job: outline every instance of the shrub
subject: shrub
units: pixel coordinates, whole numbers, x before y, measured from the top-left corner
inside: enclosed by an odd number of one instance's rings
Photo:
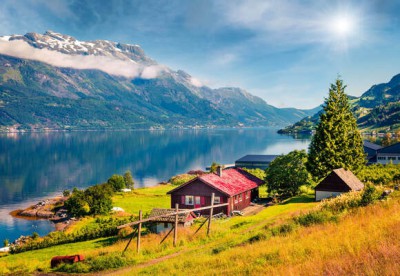
[[[63,196],[66,197],[70,196],[70,194],[71,194],[69,190],[64,190],[63,192]]]
[[[306,214],[299,216],[295,218],[295,222],[303,226],[309,226],[315,224],[320,224],[325,223],[331,221],[337,221],[337,217],[335,216],[330,212],[325,210],[321,211],[317,211],[312,211]]]
[[[294,231],[296,227],[297,226],[293,223],[287,223],[275,227],[271,229],[271,232],[273,236],[285,236],[290,233]]]
[[[121,238],[121,239],[126,237],[133,233],[133,231],[132,227],[126,226],[128,227],[125,227],[119,230],[118,233],[118,237]]]
[[[360,202],[361,207],[362,206],[366,206],[372,203],[376,200],[381,196],[381,194],[376,187],[371,184],[367,184],[362,194],[362,195]]]
[[[186,174],[182,174],[171,177],[168,181],[168,182],[175,186],[179,186],[197,177],[196,175]]]
[[[247,240],[248,243],[252,243],[257,242],[263,240],[265,240],[269,237],[264,233],[259,233],[251,237]]]

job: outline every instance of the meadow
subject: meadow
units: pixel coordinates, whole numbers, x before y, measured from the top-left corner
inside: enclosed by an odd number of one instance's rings
[[[178,245],[174,248],[171,236],[160,246],[163,236],[149,233],[143,235],[141,251],[136,253],[136,244],[134,239],[124,256],[122,252],[129,239],[114,237],[62,245],[11,255],[0,256],[0,274],[16,273],[50,272],[50,258],[56,255],[85,254],[86,262],[73,265],[63,265],[54,271],[79,273],[104,271],[103,273],[117,275],[163,274],[170,275],[193,273],[201,275],[224,275],[228,273],[255,275],[270,273],[281,275],[285,274],[308,275],[327,274],[331,275],[358,274],[368,275],[377,274],[395,275],[400,269],[400,239],[397,232],[400,227],[400,193],[395,191],[389,199],[377,202],[369,206],[343,210],[336,214],[333,220],[315,220],[308,224],[301,223],[301,219],[321,210],[321,204],[314,202],[312,195],[300,195],[266,208],[256,215],[212,220],[211,235],[207,236],[204,229],[193,235],[201,221],[187,229],[180,229],[178,233]],[[159,186],[154,188],[138,189],[131,193],[115,195],[115,205],[136,214],[140,207],[144,211],[153,204],[169,204],[169,198],[164,194],[171,186]]]

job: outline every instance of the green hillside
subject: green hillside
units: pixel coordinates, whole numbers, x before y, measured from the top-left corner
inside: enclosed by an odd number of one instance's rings
[[[396,131],[400,129],[400,74],[395,76],[387,83],[374,85],[359,98],[350,96],[349,97],[353,112],[357,119],[357,123],[360,129],[365,132],[378,131]],[[317,113],[312,116],[306,117],[292,125],[285,127],[278,132],[287,134],[294,133],[309,133],[314,130],[319,118],[319,114]]]

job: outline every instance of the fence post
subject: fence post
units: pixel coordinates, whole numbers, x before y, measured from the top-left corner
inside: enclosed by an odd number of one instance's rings
[[[207,236],[209,235],[210,231],[211,221],[213,214],[213,208],[215,195],[216,194],[212,193],[211,198],[211,203],[210,207],[211,205],[209,216],[208,225],[207,232]]]
[[[176,246],[177,244],[177,239],[178,223],[178,214],[176,214],[175,217],[174,232],[174,236],[173,245]],[[179,210],[179,205],[177,202],[175,205],[175,212],[177,213]]]
[[[141,221],[138,225],[138,229],[137,244],[137,252],[138,254],[140,250],[141,236],[141,228],[142,224]],[[142,210],[139,210],[139,221],[143,220],[142,219]]]

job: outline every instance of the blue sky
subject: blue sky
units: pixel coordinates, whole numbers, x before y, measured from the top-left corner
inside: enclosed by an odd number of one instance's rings
[[[51,30],[71,35],[80,40],[103,39],[140,45],[151,58],[176,70],[181,68],[210,87],[235,86],[240,87],[278,107],[312,108],[320,104],[327,95],[330,84],[339,74],[348,86],[347,94],[359,96],[372,85],[389,81],[391,77],[400,72],[400,1],[372,0],[368,1],[266,0],[262,1],[210,0],[182,0],[178,1],[150,0],[143,1],[117,0],[31,0],[1,0],[0,5],[0,35],[21,34]]]

